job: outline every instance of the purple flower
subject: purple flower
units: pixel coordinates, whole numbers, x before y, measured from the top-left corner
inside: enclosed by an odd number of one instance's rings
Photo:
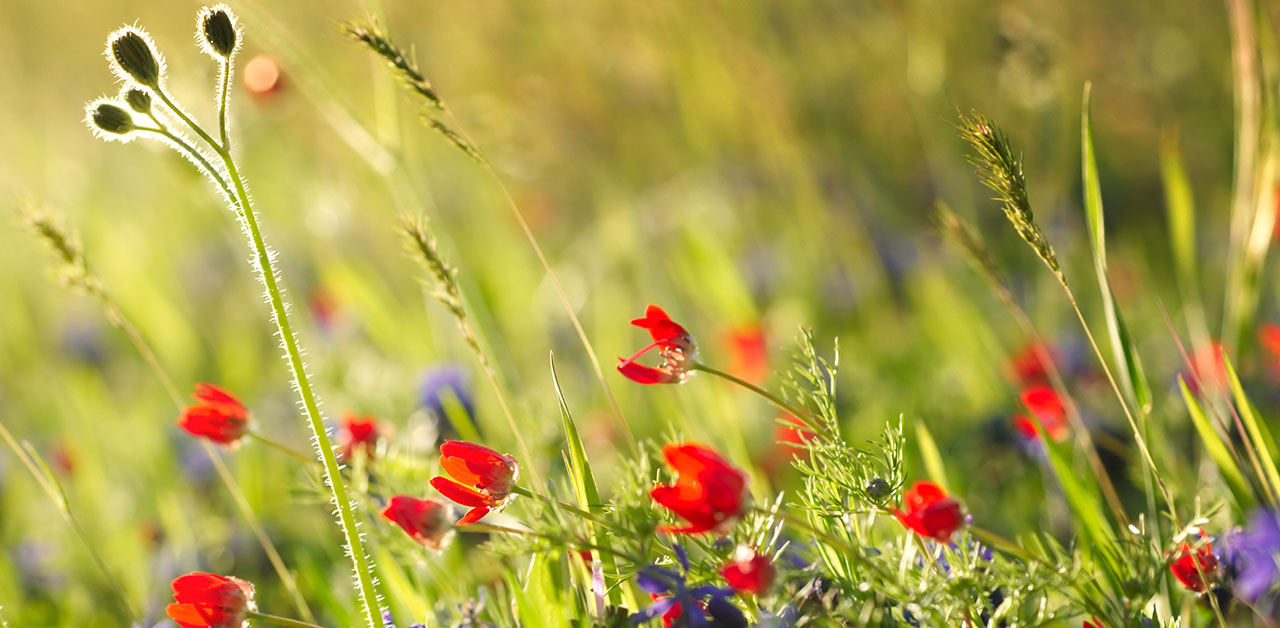
[[[674,549],[683,570],[679,572],[652,565],[644,567],[636,576],[636,582],[645,591],[656,598],[654,604],[630,616],[632,623],[640,624],[661,616],[672,620],[671,624],[700,628],[709,625],[709,621],[714,620],[716,625],[731,626],[746,626],[746,620],[740,610],[727,599],[735,594],[732,589],[706,585],[688,588],[686,580],[689,569],[688,558],[682,547],[675,544]]]
[[[1245,600],[1253,602],[1265,595],[1280,578],[1280,567],[1276,564],[1280,555],[1280,515],[1272,511],[1258,510],[1251,515],[1248,526],[1242,531],[1236,531],[1224,536],[1222,540],[1222,560],[1228,571],[1235,573],[1234,588],[1237,595]]]
[[[423,374],[419,388],[419,401],[422,407],[441,420],[448,416],[446,409],[455,402],[469,417],[474,417],[474,404],[470,393],[467,373],[457,366],[446,364],[432,367]]]

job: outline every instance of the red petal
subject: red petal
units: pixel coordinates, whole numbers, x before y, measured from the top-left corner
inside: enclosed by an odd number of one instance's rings
[[[217,407],[229,414],[238,415],[244,415],[248,413],[243,405],[234,395],[222,388],[208,383],[198,383],[193,397],[204,404]]]
[[[490,512],[489,508],[484,506],[480,506],[471,510],[458,521],[458,525],[464,525],[477,522]]]
[[[474,489],[444,477],[437,476],[430,480],[430,484],[445,497],[464,506],[472,507],[487,506],[490,500],[487,496]]]
[[[509,465],[506,457],[494,450],[476,444],[463,441],[445,441],[441,447],[441,467],[453,478],[463,483],[473,486],[484,487],[504,480],[509,482],[514,471]]]
[[[909,512],[915,512],[947,497],[945,490],[930,481],[919,481],[904,493],[904,505]]]
[[[671,320],[669,316],[659,307],[655,305],[649,305],[644,318],[632,320],[631,324],[648,330],[653,340],[658,343],[666,343],[679,337],[688,335],[684,328]]]
[[[623,360],[617,367],[621,374],[631,380],[641,384],[663,384],[674,383],[677,379],[671,371],[642,365],[632,361]]]
[[[200,608],[192,604],[178,603],[171,603],[166,608],[166,615],[183,628],[207,628],[215,625],[216,618],[205,612]]]

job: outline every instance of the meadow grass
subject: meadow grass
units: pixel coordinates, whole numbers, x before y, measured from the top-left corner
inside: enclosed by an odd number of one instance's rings
[[[1280,338],[1267,259],[1276,226],[1276,58],[1272,9],[1242,0],[1170,10],[1105,3],[852,6],[829,0],[754,5],[588,2],[577,4],[231,3],[230,32],[210,23],[198,5],[86,7],[73,16],[25,1],[0,7],[0,48],[15,60],[0,118],[11,132],[0,180],[17,211],[0,239],[0,514],[0,626],[162,625],[182,573],[233,575],[255,585],[254,626],[627,626],[664,614],[664,600],[683,600],[675,625],[1182,626],[1275,625],[1280,480],[1275,439]],[[229,389],[248,407],[250,435],[226,449],[176,426],[200,381]],[[120,23],[147,29],[164,58],[154,82],[136,53],[106,55],[124,84],[113,86],[99,51]],[[413,538],[379,514],[396,494],[429,500],[448,514]],[[491,513],[476,523],[451,524],[476,504],[449,506],[437,488],[448,477],[478,488]],[[461,437],[511,457],[468,459],[482,480],[462,478],[439,442]],[[715,512],[705,531],[675,532],[700,517],[654,502],[671,483]],[[281,71],[272,89],[249,88],[249,60]],[[726,571],[763,565],[777,576],[755,589]],[[367,450],[349,446],[359,416],[377,419]],[[621,366],[632,377],[682,382],[641,386],[613,366],[653,340],[651,352]],[[649,303],[660,304],[674,321],[631,327]]]

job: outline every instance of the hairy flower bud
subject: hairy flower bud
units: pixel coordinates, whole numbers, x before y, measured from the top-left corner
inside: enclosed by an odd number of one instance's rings
[[[124,93],[123,98],[133,111],[144,114],[151,110],[152,102],[150,94],[143,90],[136,88],[129,88]]]
[[[205,51],[214,57],[229,58],[235,53],[239,43],[239,34],[235,18],[228,7],[222,4],[202,8],[198,15],[199,31],[198,36],[202,40]]]
[[[103,132],[118,135],[124,135],[132,132],[135,128],[132,115],[122,107],[108,102],[102,102],[93,107],[91,114],[92,124]]]
[[[108,43],[108,55],[114,62],[116,72],[122,79],[131,79],[139,84],[158,90],[163,67],[152,45],[150,38],[144,32],[133,27],[124,27],[111,36]]]

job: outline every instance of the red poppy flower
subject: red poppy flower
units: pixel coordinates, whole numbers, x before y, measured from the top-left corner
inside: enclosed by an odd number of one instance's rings
[[[1269,354],[1272,367],[1280,366],[1280,325],[1273,323],[1263,323],[1259,329],[1259,341]]]
[[[748,592],[758,595],[762,595],[771,587],[776,575],[776,570],[770,560],[765,556],[757,553],[748,546],[739,546],[735,552],[732,560],[721,568],[720,572],[730,586],[737,592]]]
[[[341,425],[337,435],[338,453],[341,460],[351,460],[357,449],[363,450],[366,459],[370,460],[374,458],[379,438],[379,433],[376,419],[371,416],[360,417],[352,413],[345,413],[341,419]]]
[[[947,543],[963,523],[964,517],[960,503],[949,497],[943,489],[932,482],[922,481],[916,483],[903,495],[905,512],[894,508],[893,513],[904,526],[924,537]]]
[[[217,444],[230,448],[238,446],[240,440],[248,431],[248,412],[238,399],[223,389],[207,383],[199,383],[193,396],[199,403],[184,408],[177,422],[181,428],[194,436],[207,439]]]
[[[512,497],[511,489],[518,474],[518,465],[513,457],[473,443],[458,441],[446,441],[442,444],[440,463],[445,472],[454,479],[437,476],[430,481],[431,485],[447,498],[472,509],[457,523],[467,524],[476,522],[491,511],[498,511],[505,507]]]
[[[1190,369],[1193,376],[1188,384],[1194,393],[1199,394],[1202,390],[1209,394],[1215,394],[1228,388],[1228,380],[1222,346],[1218,340],[1210,340],[1208,344],[1195,351],[1190,357]]]
[[[241,628],[248,625],[247,616],[257,608],[253,601],[254,589],[252,584],[236,578],[200,572],[194,572],[179,577],[171,582],[176,602],[167,605],[166,614],[182,628]]]
[[[450,520],[449,505],[438,499],[418,499],[408,496],[398,495],[393,497],[381,514],[383,518],[398,525],[414,540],[435,551],[441,550],[447,542],[452,532],[452,524]]]
[[[1054,353],[1052,347],[1039,343],[1031,342],[1024,346],[1022,350],[1010,359],[1010,367],[1016,380],[1024,384],[1032,384],[1045,381],[1047,377],[1049,362],[1054,359]]]
[[[1206,581],[1212,577],[1218,568],[1219,563],[1217,558],[1213,555],[1210,544],[1206,541],[1203,546],[1193,549],[1187,542],[1181,544],[1170,567],[1171,573],[1188,589],[1198,593],[1206,591]]]
[[[768,375],[768,360],[766,335],[759,324],[749,324],[730,331],[728,337],[731,359],[731,365],[730,372],[747,381],[758,384],[762,382]]]
[[[644,318],[632,320],[632,325],[648,330],[653,342],[628,358],[619,358],[618,371],[630,380],[643,384],[681,383],[689,378],[696,362],[696,344],[691,336],[683,327],[676,323],[657,305],[649,305]],[[635,360],[654,349],[658,349],[664,360],[664,365],[660,367],[652,367],[639,364]]]
[[[1105,624],[1100,620],[1099,621],[1096,617],[1092,617],[1091,620],[1086,620],[1084,623],[1082,628],[1106,628]]]
[[[1040,423],[1048,435],[1056,442],[1067,438],[1068,430],[1063,402],[1051,387],[1044,385],[1035,385],[1024,390],[1020,396],[1022,403]],[[1014,426],[1025,437],[1033,440],[1039,437],[1032,417],[1025,414],[1017,414],[1013,420]]]
[[[675,485],[657,485],[651,491],[651,496],[656,502],[687,521],[688,526],[661,526],[658,531],[665,533],[701,533],[709,531],[723,533],[746,512],[749,497],[746,474],[729,463],[716,452],[700,445],[689,443],[671,443],[663,447],[663,454],[668,463],[678,475]]]

